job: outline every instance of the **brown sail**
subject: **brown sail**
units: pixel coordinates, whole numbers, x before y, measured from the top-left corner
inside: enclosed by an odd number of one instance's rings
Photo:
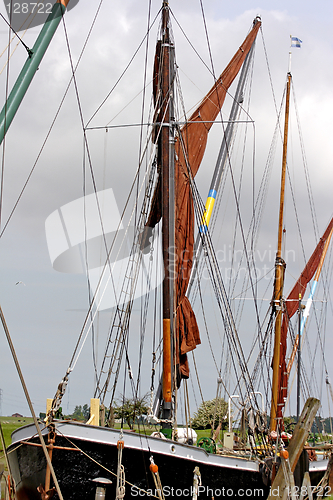
[[[278,407],[277,416],[282,418],[278,421],[283,423],[283,411],[287,397],[288,381],[288,376],[286,362],[287,340],[287,336],[289,321],[298,309],[299,303],[299,296],[304,297],[307,285],[314,275],[319,265],[326,241],[333,227],[333,218],[332,218],[319,242],[301,274],[287,298],[285,305],[282,324],[281,335],[280,362],[280,381],[279,385],[280,389],[278,399]]]
[[[185,296],[191,273],[193,257],[194,235],[194,208],[191,189],[191,179],[196,175],[203,157],[207,141],[208,133],[222,106],[228,89],[237,75],[255,39],[261,24],[257,18],[252,29],[228,65],[188,121],[182,128],[175,144],[175,260],[176,264],[175,273],[176,344],[176,358],[178,381],[182,378],[188,378],[189,372],[187,357],[187,352],[193,350],[200,342],[199,332],[195,316],[188,298]],[[151,208],[146,227],[154,227],[161,218],[161,178],[159,178],[153,197]],[[155,64],[155,71],[158,66],[158,60],[160,52],[160,46],[158,46]],[[146,245],[149,234],[147,230],[142,242],[142,247]]]

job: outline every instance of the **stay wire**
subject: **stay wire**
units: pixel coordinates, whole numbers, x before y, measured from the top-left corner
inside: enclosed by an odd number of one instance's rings
[[[84,251],[86,270],[87,274],[88,290],[88,303],[91,304],[91,288],[90,284],[88,258],[87,235],[87,230],[86,209],[86,205],[84,202],[83,206],[84,226],[84,239],[85,253]],[[95,383],[97,384],[98,375],[97,374],[97,364],[95,348],[95,331],[93,321],[92,309],[91,311],[90,318],[92,325],[92,352],[93,364],[95,375]],[[83,140],[83,142],[83,192],[84,196],[86,196],[86,166],[85,157],[86,159],[85,150],[85,144]]]
[[[209,39],[206,21],[203,5],[202,0],[200,0],[200,5],[202,14],[202,18],[204,26],[205,33],[206,37],[207,45],[209,53],[210,60],[212,71],[213,77],[214,75],[214,79],[216,82],[216,78],[213,61],[211,48]]]
[[[308,350],[312,355],[311,375],[311,380],[316,378],[315,371],[315,358],[318,348],[321,352],[321,360],[324,365],[326,373],[327,371],[327,367],[325,357],[325,332],[323,339],[321,332],[322,330],[326,331],[326,328],[322,327],[327,314],[321,313],[321,318],[318,318],[317,312],[314,307],[314,316],[316,325],[318,341],[315,345],[315,351]],[[321,382],[323,377],[320,378]]]
[[[34,14],[31,19],[22,36],[20,37],[16,31],[12,28],[11,23],[11,16],[12,10],[10,10],[10,22],[9,24],[2,14],[0,15],[3,19],[8,25],[11,29],[13,31],[14,35],[10,40],[9,36],[9,42],[6,47],[0,55],[1,58],[4,53],[8,49],[15,39],[16,37],[19,41],[7,59],[5,64],[0,71],[0,76],[3,71],[8,65],[11,58],[20,44],[20,43],[24,46],[27,51],[29,58],[33,55],[33,51],[23,42],[23,37],[27,32],[31,25],[38,12],[36,9]],[[26,22],[28,20],[32,13],[28,13],[30,14],[24,19],[19,28],[18,31],[22,29]],[[45,0],[40,0],[40,3],[43,4]],[[7,4],[10,5],[10,9],[12,9],[12,4]],[[18,4],[14,4],[14,6]]]
[[[12,57],[18,46],[21,43],[27,51],[29,58],[31,58],[33,54],[33,50],[28,47],[23,41],[23,37],[27,32],[35,18],[38,13],[38,9],[33,7],[32,12],[29,12],[27,16],[23,20],[21,24],[18,29],[18,31],[21,31],[28,20],[30,16],[32,16],[30,20],[21,37],[18,34],[13,28],[11,24],[12,12],[12,1],[11,4],[7,4],[7,6],[10,5],[10,20],[9,24],[4,16],[0,12],[0,15],[5,22],[10,28],[13,31],[14,35],[10,41],[9,46],[16,38],[20,41],[18,43],[11,53],[10,58]],[[45,0],[41,0],[37,3],[33,3],[35,7],[44,4]],[[0,75],[10,60],[8,59],[4,67],[0,70]],[[0,53],[0,57],[2,56],[4,52]],[[14,4],[14,7],[18,4]],[[50,5],[52,4],[47,4]]]
[[[145,287],[142,291],[141,302],[141,310],[140,333],[140,340],[139,355],[138,366],[137,381],[135,393],[134,398],[138,399],[140,380],[141,382],[141,371],[143,355],[143,351],[146,331],[148,314],[149,300],[152,289],[151,288],[151,284],[153,263],[153,259],[151,257],[149,261],[149,266],[146,275],[146,279],[144,283]]]
[[[198,372],[196,363],[195,354],[193,350],[192,351],[191,350],[192,354],[193,363],[196,375],[198,386],[201,398],[202,404],[208,420],[210,420],[209,412],[206,405],[205,398],[204,400],[202,389]]]
[[[205,328],[212,356],[217,373],[218,376],[221,377],[221,367],[219,368],[217,364],[209,333],[209,331],[204,310],[203,298],[202,296],[200,283],[198,283],[198,288],[201,305],[202,312],[204,320]],[[229,398],[231,394],[224,382],[221,378],[221,382]],[[223,351],[221,354],[221,364],[222,366],[222,361]],[[199,381],[199,376],[197,373],[197,377]],[[228,342],[228,338],[227,336],[227,340]],[[230,350],[230,346],[229,344],[229,348]],[[194,352],[193,355],[194,357]]]
[[[8,22],[4,16],[0,13],[0,17],[3,19],[10,29],[11,30],[12,30],[14,34],[18,39],[26,50],[28,54],[29,58],[31,58],[33,53],[33,51],[24,43],[22,39],[18,34],[13,28],[11,25],[11,20],[9,24]],[[11,1],[10,14],[10,19],[12,15],[12,0]]]
[[[149,27],[150,25],[151,7],[151,0],[149,0],[148,9],[147,28],[146,39],[145,58],[144,65],[143,88],[142,100],[141,113],[141,121],[140,132],[138,161],[140,162],[142,148],[143,134],[144,113],[145,109],[145,98],[146,94],[147,74],[148,60],[149,38],[150,31]],[[139,184],[140,180],[140,176],[138,176],[137,181],[137,189],[136,196],[138,197]],[[134,225],[136,225],[137,210],[136,212],[135,210]]]
[[[4,177],[5,163],[6,139],[6,135],[5,133],[3,138],[2,153],[1,177],[0,184],[0,229],[1,231],[2,220],[3,198]],[[5,100],[5,110],[4,125],[4,129],[6,132],[7,112],[7,107],[9,91],[9,70],[10,48],[10,38],[11,32],[9,28],[8,32],[9,44],[8,42],[7,60],[8,62],[6,74]],[[10,0],[10,24],[12,20],[12,4],[13,0]]]
[[[127,65],[111,89],[92,115],[87,122],[85,126],[86,130],[93,119],[104,105],[108,99],[120,82],[130,66],[135,58],[140,49],[144,43],[149,34],[150,31],[155,23],[157,18],[159,18],[159,17],[161,10],[161,8],[156,15],[151,25],[148,29],[146,34],[145,35],[137,48],[131,58]]]
[[[318,239],[318,224],[313,196],[310,179],[310,176],[308,168],[305,150],[300,121],[297,103],[295,90],[294,83],[292,86],[294,101],[296,117],[299,134],[302,155],[303,161],[303,165],[305,176],[311,213],[313,226],[316,239]]]
[[[200,300],[203,318],[208,341],[209,343],[210,348],[212,357],[216,368],[217,374],[220,375],[220,373],[216,360],[210,337],[204,309],[203,298],[202,299],[201,288],[200,283],[198,283],[198,287]]]

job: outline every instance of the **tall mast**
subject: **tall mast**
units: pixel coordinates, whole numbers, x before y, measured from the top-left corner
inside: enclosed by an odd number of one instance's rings
[[[284,212],[285,182],[286,173],[287,153],[288,132],[289,112],[291,78],[291,74],[289,71],[287,79],[286,104],[285,111],[284,137],[283,148],[282,170],[281,177],[280,206],[279,216],[278,237],[278,242],[275,266],[275,276],[273,300],[273,307],[275,311],[275,333],[273,361],[272,399],[271,403],[270,426],[271,431],[276,430],[277,424],[276,415],[277,417],[277,411],[279,384],[281,377],[280,371],[281,365],[280,359],[281,341],[282,311],[282,302],[284,278],[285,263],[282,257],[283,216]]]
[[[172,326],[171,322],[173,306],[172,294],[173,290],[173,277],[170,271],[170,254],[169,250],[174,239],[172,232],[174,225],[171,216],[174,212],[174,197],[171,189],[173,186],[170,177],[173,179],[173,172],[171,166],[174,164],[173,153],[170,149],[170,142],[172,142],[171,123],[171,107],[170,102],[173,96],[171,89],[171,75],[170,66],[171,58],[169,27],[169,10],[168,1],[164,1],[162,13],[162,41],[161,52],[162,56],[161,69],[161,114],[162,120],[160,144],[162,184],[162,240],[164,271],[164,277],[162,290],[163,300],[163,419],[170,422],[163,422],[163,427],[166,431],[167,437],[171,437],[172,396],[173,372],[173,357]]]

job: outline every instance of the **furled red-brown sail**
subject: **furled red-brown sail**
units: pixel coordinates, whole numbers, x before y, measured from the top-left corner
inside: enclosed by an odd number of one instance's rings
[[[280,378],[277,417],[278,418],[283,416],[283,410],[287,396],[288,378],[286,363],[287,340],[287,336],[289,321],[296,312],[299,305],[299,296],[304,297],[307,285],[314,275],[319,265],[326,241],[333,227],[333,218],[332,218],[317,246],[306,265],[300,276],[286,300],[282,324],[281,335],[280,364]],[[280,423],[284,420],[281,418]]]
[[[185,295],[190,277],[192,266],[194,239],[194,208],[191,190],[191,178],[196,175],[205,151],[208,133],[222,106],[228,89],[237,75],[257,35],[261,22],[256,20],[252,29],[226,68],[201,103],[181,130],[180,137],[176,138],[175,151],[176,156],[175,165],[175,240],[176,282],[175,286],[176,324],[176,359],[178,378],[188,378],[189,372],[187,357],[187,352],[193,350],[200,342],[199,332],[195,316],[189,301]],[[161,179],[159,179],[153,197],[151,208],[146,227],[154,227],[161,218]],[[158,63],[155,62],[155,70]]]

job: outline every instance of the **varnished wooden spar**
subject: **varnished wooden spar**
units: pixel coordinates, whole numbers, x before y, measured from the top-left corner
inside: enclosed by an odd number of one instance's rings
[[[169,101],[172,94],[170,86],[170,48],[169,25],[169,12],[168,1],[163,2],[162,23],[162,32],[163,34],[161,52],[161,71],[160,86],[162,106],[161,107],[161,114],[163,120],[159,143],[161,158],[162,188],[162,215],[163,219],[162,230],[162,245],[164,268],[164,276],[162,292],[163,296],[163,419],[167,420],[171,420],[172,394],[172,347],[171,324],[171,303],[170,294],[173,288],[170,272],[169,252],[170,246],[170,232],[172,229],[172,224],[170,224],[170,199],[174,199],[170,191],[170,154],[170,106]],[[171,423],[163,423],[164,429],[169,429],[167,437],[171,438]]]
[[[279,385],[280,377],[280,354],[282,315],[282,302],[285,262],[282,259],[283,218],[284,212],[285,183],[287,158],[288,129],[289,119],[290,87],[291,85],[291,74],[288,72],[286,99],[283,150],[281,181],[280,202],[277,252],[276,255],[273,303],[276,313],[275,322],[274,343],[273,366],[272,397],[270,419],[270,431],[276,430],[277,424],[277,410]]]
[[[52,449],[55,450],[55,449],[59,450],[68,451],[81,451],[79,448],[71,447],[56,446],[52,445]],[[43,446],[39,443],[35,443],[26,441],[21,441],[19,442],[23,445],[27,445],[37,447],[41,447]],[[51,445],[46,445],[46,448],[49,449]]]
[[[309,398],[306,402],[299,420],[294,431],[293,436],[287,449],[289,456],[291,471],[294,472],[298,460],[302,452],[316,414],[320,405],[320,401],[315,398]],[[287,487],[286,480],[282,466],[280,466],[271,488],[270,494],[267,500],[273,500],[282,499],[285,493],[286,487]]]

